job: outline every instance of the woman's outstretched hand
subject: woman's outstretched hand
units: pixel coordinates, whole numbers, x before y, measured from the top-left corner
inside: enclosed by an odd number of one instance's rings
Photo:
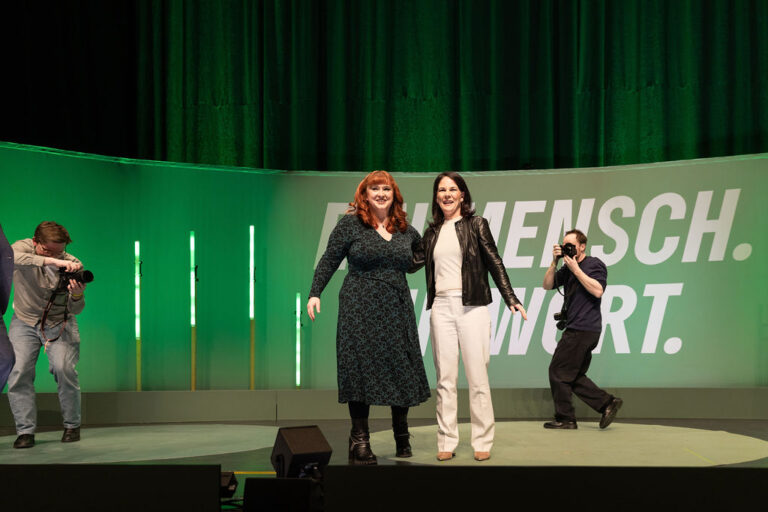
[[[307,311],[310,318],[313,322],[315,319],[315,311],[320,314],[321,306],[321,300],[317,297],[310,297],[307,304]]]
[[[522,315],[523,319],[527,321],[527,314],[525,308],[521,305],[523,304],[517,304],[513,306],[510,306],[510,309],[514,315],[519,310]]]

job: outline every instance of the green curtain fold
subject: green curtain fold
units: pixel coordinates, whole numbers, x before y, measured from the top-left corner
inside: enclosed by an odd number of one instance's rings
[[[142,3],[141,68],[162,70],[146,76],[139,88],[145,117],[139,121],[146,150],[156,159],[274,168],[360,171],[381,168],[398,171],[476,170],[600,166],[768,151],[767,2],[759,1],[640,0],[636,1],[553,1],[426,0],[354,1],[329,0],[192,2],[176,1]]]
[[[761,0],[140,0],[125,3],[79,0],[45,8],[29,1],[17,4],[22,13],[0,19],[10,52],[6,61],[8,99],[0,127],[0,139],[122,156],[197,163],[287,169],[364,171],[379,168],[401,171],[477,170],[599,166],[768,152],[768,2]]]

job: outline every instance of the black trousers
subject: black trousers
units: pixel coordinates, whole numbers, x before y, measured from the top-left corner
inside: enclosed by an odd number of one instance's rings
[[[555,408],[555,418],[559,421],[575,421],[575,413],[572,401],[572,393],[576,394],[579,398],[596,411],[601,413],[614,397],[601,389],[586,376],[592,357],[592,350],[597,346],[600,336],[600,332],[591,332],[566,329],[558,343],[549,367],[549,380]]]

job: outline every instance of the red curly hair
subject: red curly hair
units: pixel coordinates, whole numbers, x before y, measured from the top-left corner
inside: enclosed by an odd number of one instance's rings
[[[393,191],[393,200],[389,214],[389,220],[387,226],[387,231],[394,234],[396,230],[404,233],[407,229],[406,213],[403,209],[403,199],[398,186],[393,178],[387,171],[379,170],[370,173],[362,180],[358,186],[355,194],[354,201],[350,203],[350,213],[354,213],[361,219],[363,223],[376,229],[379,225],[376,217],[370,209],[367,199],[367,190],[371,185],[384,184],[391,186]]]

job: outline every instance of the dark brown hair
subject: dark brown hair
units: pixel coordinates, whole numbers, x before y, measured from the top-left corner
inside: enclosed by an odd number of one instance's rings
[[[463,201],[461,205],[461,217],[470,217],[474,215],[475,211],[472,207],[472,199],[467,185],[463,178],[457,172],[447,171],[439,174],[436,178],[433,185],[432,218],[431,227],[435,227],[442,224],[444,220],[444,215],[437,201],[437,193],[440,181],[446,177],[454,181],[463,195]]]
[[[587,243],[587,236],[581,231],[577,229],[572,229],[567,232],[566,232],[564,236],[566,236],[570,234],[575,234],[577,239],[578,243],[586,245]]]
[[[37,243],[42,244],[51,243],[60,243],[69,244],[72,242],[68,232],[64,227],[57,223],[52,221],[44,221],[39,224],[35,230],[33,240]]]

